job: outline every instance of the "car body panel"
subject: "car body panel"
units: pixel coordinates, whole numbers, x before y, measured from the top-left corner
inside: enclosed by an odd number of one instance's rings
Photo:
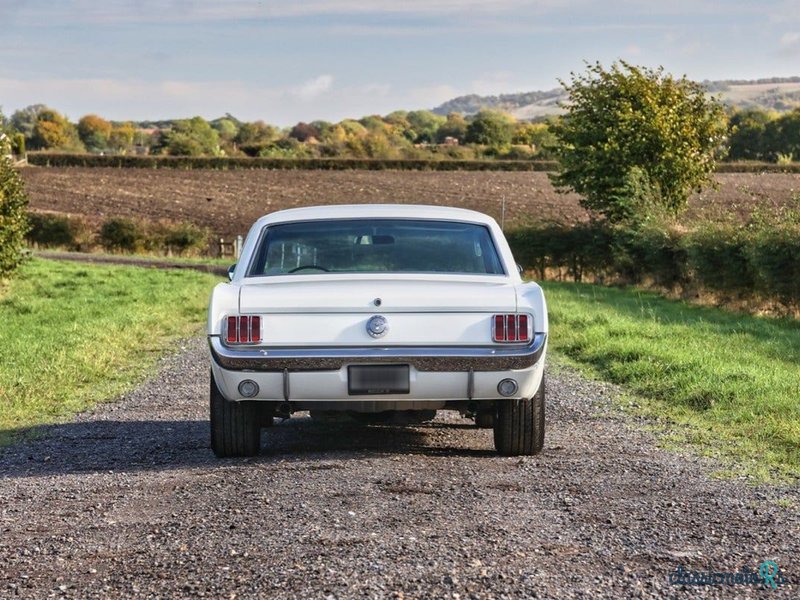
[[[209,303],[208,327],[212,371],[222,396],[233,401],[244,399],[237,388],[245,379],[259,384],[256,400],[291,402],[297,409],[312,408],[359,410],[440,408],[453,401],[499,399],[498,382],[511,377],[519,384],[514,398],[528,398],[535,394],[542,380],[548,329],[547,306],[539,284],[522,282],[502,230],[493,219],[480,213],[455,208],[395,205],[319,206],[281,211],[262,217],[252,227],[244,244],[242,256],[230,282],[217,285]],[[313,272],[247,277],[248,269],[265,229],[272,224],[331,219],[398,219],[431,220],[479,224],[487,228],[506,273],[502,274],[426,273],[323,273]],[[409,364],[409,394],[354,395],[348,391],[348,366],[376,364]],[[225,318],[241,314],[261,316],[262,341],[256,345],[238,346],[225,343]],[[530,326],[527,341],[515,343],[496,343],[491,340],[494,314],[528,314]],[[377,337],[368,332],[369,319],[382,316],[389,327]]]

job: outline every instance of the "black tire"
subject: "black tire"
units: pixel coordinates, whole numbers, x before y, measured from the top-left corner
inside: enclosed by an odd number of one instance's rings
[[[219,391],[212,373],[210,379],[210,416],[211,446],[215,455],[219,458],[253,456],[258,455],[260,448],[260,408],[257,402],[247,401],[241,401],[235,402],[226,400]]]
[[[544,444],[545,428],[545,382],[543,376],[539,389],[533,398],[529,399],[510,400],[497,402],[497,413],[494,428],[494,439],[496,450],[502,455],[508,456],[535,455],[541,452]]]

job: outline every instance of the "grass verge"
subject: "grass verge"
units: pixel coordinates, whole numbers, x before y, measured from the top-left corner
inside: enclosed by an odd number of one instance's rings
[[[760,479],[800,477],[800,322],[747,316],[665,299],[653,293],[580,284],[549,282],[543,284],[548,298],[551,323],[551,348],[601,378],[622,385],[642,398],[636,410],[670,423],[668,445],[695,444],[704,453],[735,460],[731,475],[741,469]]]
[[[194,334],[201,329],[210,289],[220,278],[196,272],[79,264],[67,262],[34,259],[25,263],[16,277],[0,290],[0,445],[9,443],[22,431],[31,426],[55,422],[98,403],[112,398],[130,388],[152,370],[158,357],[173,345],[176,339]]]

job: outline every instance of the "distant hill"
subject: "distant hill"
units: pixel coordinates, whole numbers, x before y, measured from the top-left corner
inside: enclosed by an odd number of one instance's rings
[[[710,93],[719,97],[724,104],[738,108],[755,108],[784,112],[800,107],[800,77],[759,79],[754,81],[738,80],[706,81],[702,82]],[[567,99],[563,89],[557,88],[552,90],[505,94],[494,96],[467,95],[458,97],[448,101],[433,109],[435,113],[445,115],[451,112],[460,112],[464,114],[473,114],[482,109],[502,110],[510,113],[519,119],[528,120],[564,112],[558,105]]]

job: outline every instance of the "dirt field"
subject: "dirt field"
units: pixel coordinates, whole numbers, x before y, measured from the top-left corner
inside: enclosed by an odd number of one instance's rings
[[[285,208],[321,204],[366,203],[443,204],[475,209],[501,219],[503,198],[506,202],[506,226],[512,226],[530,222],[554,221],[570,223],[588,218],[575,194],[556,194],[545,173],[529,172],[304,171],[266,170],[229,171],[27,167],[23,172],[33,209],[83,215],[95,222],[115,215],[155,220],[188,221],[211,228],[217,235],[228,236],[245,233],[256,218],[266,213]],[[800,174],[719,174],[719,188],[693,197],[684,220],[689,221],[701,218],[715,219],[747,216],[755,204],[784,205],[800,192]]]

